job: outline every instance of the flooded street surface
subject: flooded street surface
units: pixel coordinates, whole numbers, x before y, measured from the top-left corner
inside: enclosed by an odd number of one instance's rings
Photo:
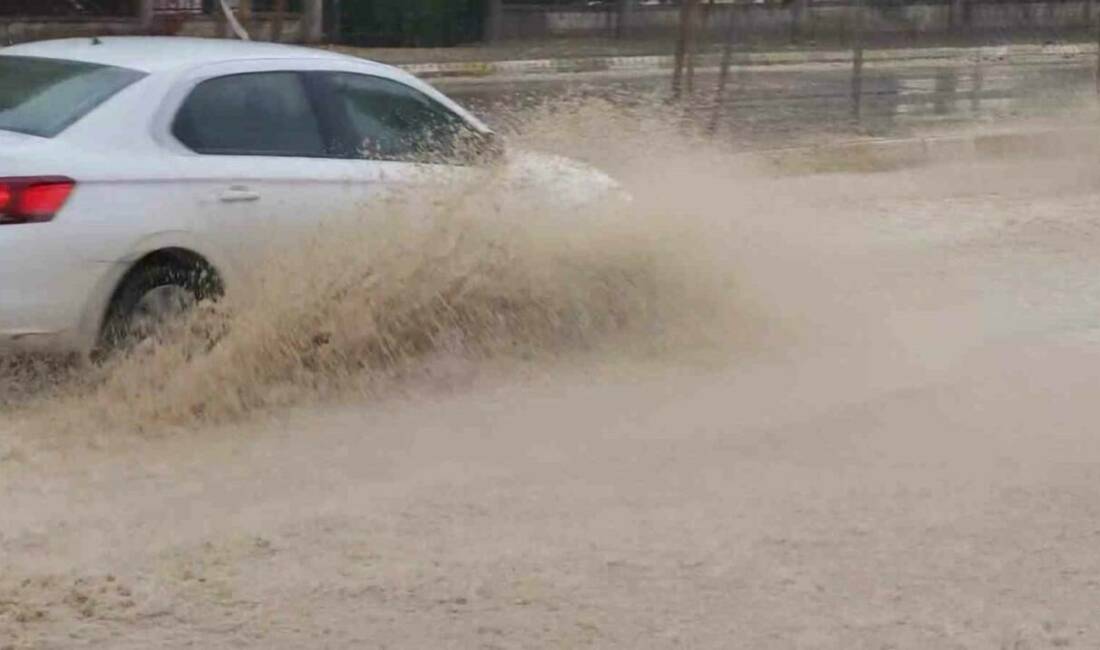
[[[1096,435],[1096,382],[1100,368],[1100,161],[1096,158],[959,161],[956,165],[868,174],[779,176],[731,164],[724,148],[679,147],[637,134],[619,151],[585,113],[562,116],[560,129],[531,139],[601,157],[635,196],[634,210],[667,212],[673,217],[655,241],[677,241],[682,232],[700,228],[730,274],[722,299],[733,296],[738,316],[723,342],[642,355],[576,349],[502,364],[446,360],[398,389],[370,398],[311,399],[225,423],[130,430],[100,426],[82,413],[110,414],[130,408],[99,393],[13,413],[0,427],[0,649],[112,648],[1072,648],[1100,647],[1100,437]],[[758,132],[732,136],[737,144],[761,144],[787,132],[808,138],[845,119],[843,72],[755,78],[730,110],[729,125],[759,124]],[[871,123],[894,134],[925,124],[924,119],[966,117],[966,76],[952,82],[957,92],[935,91],[935,72],[876,81]],[[981,115],[991,118],[1054,100],[1008,88],[991,73],[981,93]],[[687,246],[661,249],[703,285],[716,270],[697,262],[711,253]],[[602,86],[590,92],[627,97],[643,107],[656,80]],[[508,118],[486,86],[469,86],[463,99],[492,115]],[[1012,75],[1012,87],[1065,88],[1046,71]],[[784,93],[786,117],[750,111]],[[1087,80],[1088,72],[1068,68],[1057,73]],[[557,89],[533,85],[534,100]],[[152,399],[134,385],[130,399]]]

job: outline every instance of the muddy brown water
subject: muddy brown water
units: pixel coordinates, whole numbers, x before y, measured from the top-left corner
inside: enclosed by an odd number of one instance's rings
[[[576,237],[534,251],[535,259],[573,265],[558,276],[535,264],[498,267],[492,278],[555,301],[554,277],[581,284],[595,258],[575,251],[655,255],[665,279],[693,278],[720,309],[671,315],[684,302],[658,302],[657,324],[685,335],[656,350],[555,339],[553,353],[465,355],[443,344],[389,389],[362,393],[349,374],[325,388],[235,338],[234,371],[158,356],[187,381],[148,386],[140,369],[125,368],[110,390],[88,385],[7,410],[0,422],[0,648],[944,648],[1094,647],[1100,644],[1100,484],[1095,389],[1100,353],[1100,181],[1096,159],[978,161],[884,173],[776,177],[644,123],[634,133],[602,103],[543,115],[528,126],[524,140],[610,166],[634,193],[641,231],[614,231],[550,214]],[[211,409],[171,415],[133,405],[165,405],[164,387],[204,391]],[[268,395],[240,384],[295,389],[296,399],[269,399],[242,413],[214,409],[231,394]],[[697,339],[691,321],[713,319],[730,307],[734,318]],[[293,301],[264,306],[288,320],[298,314]],[[655,283],[657,296],[687,285]],[[594,302],[564,302],[597,312]],[[272,341],[297,341],[278,329]]]

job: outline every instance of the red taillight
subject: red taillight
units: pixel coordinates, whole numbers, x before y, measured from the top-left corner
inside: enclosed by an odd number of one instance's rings
[[[76,184],[72,179],[61,177],[22,177],[18,178],[0,178],[0,225],[43,222],[49,221],[58,213],[70,196]]]
[[[30,217],[51,217],[58,212],[67,200],[74,186],[72,181],[54,182],[31,185],[24,189],[16,202],[16,213]]]

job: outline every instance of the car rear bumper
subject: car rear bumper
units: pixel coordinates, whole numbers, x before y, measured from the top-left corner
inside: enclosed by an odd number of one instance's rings
[[[98,331],[101,304],[106,302],[103,292],[105,281],[115,273],[118,265],[113,263],[90,261],[59,239],[51,237],[50,224],[27,224],[15,226],[0,226],[0,353],[23,352],[85,352],[91,349]]]

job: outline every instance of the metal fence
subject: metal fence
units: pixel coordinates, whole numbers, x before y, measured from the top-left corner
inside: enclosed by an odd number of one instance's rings
[[[82,16],[99,17],[129,17],[136,16],[138,12],[138,0],[3,0],[0,4],[0,16],[43,17],[78,17]]]
[[[269,13],[277,10],[279,4],[277,0],[252,0],[249,4],[252,13]],[[220,11],[220,3],[216,0],[178,0],[192,2],[200,6],[200,10],[204,13],[212,13]],[[302,4],[302,0],[287,0],[285,10],[294,13],[301,11]],[[232,9],[238,9],[241,3],[240,0],[228,0],[227,3]]]
[[[200,14],[204,12],[203,0],[155,0],[154,5],[155,11],[159,13],[190,14]]]
[[[27,18],[136,17],[139,13],[140,0],[0,0],[0,16]],[[216,0],[154,0],[155,12],[162,14],[178,14],[193,15],[210,14],[220,11],[220,3]],[[277,0],[251,0],[252,13],[264,13],[276,11],[278,5]],[[300,12],[302,4],[301,0],[287,0],[285,10],[292,13]],[[229,0],[228,5],[236,10],[241,0]]]

